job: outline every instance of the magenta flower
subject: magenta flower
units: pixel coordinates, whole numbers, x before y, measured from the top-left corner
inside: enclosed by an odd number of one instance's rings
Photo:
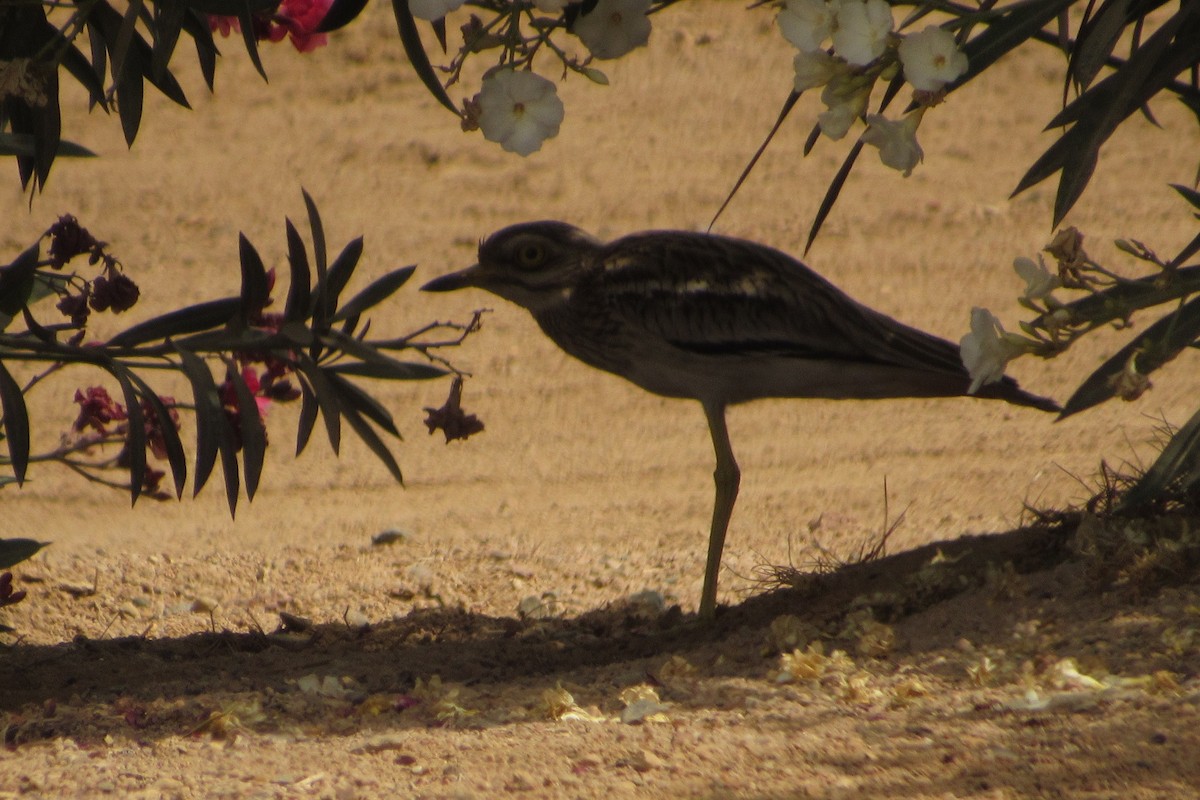
[[[252,17],[255,39],[277,42],[288,36],[299,52],[307,53],[327,43],[327,35],[316,30],[330,9],[333,0],[282,0],[273,15],[257,14]],[[209,15],[209,25],[211,30],[225,36],[241,30],[238,17]]]

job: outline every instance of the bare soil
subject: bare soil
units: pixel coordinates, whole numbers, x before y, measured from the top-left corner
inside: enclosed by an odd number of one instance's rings
[[[372,7],[327,47],[302,57],[286,45],[264,48],[268,85],[231,40],[211,97],[194,69],[180,68],[192,111],[150,95],[139,140],[126,152],[118,124],[73,94],[66,107],[66,135],[102,153],[98,160],[57,162],[47,190],[29,205],[11,173],[0,196],[0,252],[15,255],[67,211],[107,242],[144,289],[136,318],[237,291],[237,231],[285,274],[284,216],[303,222],[302,186],[318,201],[332,248],[363,234],[367,247],[357,286],[397,265],[419,263],[417,276],[373,322],[396,334],[488,307],[484,328],[451,356],[470,373],[463,404],[487,424],[484,434],[448,445],[425,433],[422,408],[442,405],[445,381],[376,387],[407,438],[395,448],[407,477],[403,488],[355,441],[335,459],[320,440],[293,459],[294,408],[272,410],[268,464],[258,496],[231,519],[218,485],[183,503],[138,502],[40,464],[26,488],[4,490],[5,532],[54,543],[13,572],[29,598],[0,616],[13,629],[0,651],[0,797],[283,797],[1194,798],[1200,790],[1200,598],[1192,518],[1105,525],[1089,514],[1037,516],[1025,509],[1081,506],[1095,493],[1099,464],[1147,464],[1163,424],[1187,421],[1199,389],[1193,353],[1168,366],[1137,405],[1111,404],[1055,425],[1049,415],[983,401],[758,402],[733,410],[729,424],[744,476],[722,576],[722,612],[711,628],[695,624],[711,498],[711,448],[698,406],[655,397],[562,355],[523,312],[485,294],[420,295],[418,282],[472,262],[478,238],[517,220],[563,218],[605,237],[653,227],[703,229],[775,117],[790,85],[790,53],[765,13],[699,1],[657,16],[651,47],[607,66],[611,87],[566,81],[564,130],[529,160],[500,152],[427,98],[405,61],[387,9]],[[1008,265],[1048,241],[1053,185],[1007,197],[1049,136],[1038,133],[1061,101],[1061,56],[1035,51],[1007,60],[924,119],[925,163],[905,180],[866,153],[806,262],[867,304],[949,338],[961,337],[973,305],[991,307],[1013,328],[1021,285]],[[1100,261],[1135,270],[1110,240],[1129,236],[1171,254],[1194,236],[1194,223],[1166,183],[1190,181],[1200,140],[1182,107],[1155,107],[1161,128],[1135,119],[1106,147],[1093,186],[1071,217]],[[796,252],[847,145],[826,142],[801,155],[817,106],[803,101],[715,229]],[[1054,362],[1018,361],[1011,370],[1029,389],[1062,399],[1124,340],[1107,334]],[[34,391],[35,444],[52,445],[74,417],[73,389],[103,380],[79,369]],[[857,560],[894,525],[883,558]]]

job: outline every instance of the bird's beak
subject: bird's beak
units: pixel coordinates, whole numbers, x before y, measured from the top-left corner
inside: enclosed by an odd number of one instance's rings
[[[436,292],[448,292],[479,285],[478,280],[480,267],[478,263],[464,269],[433,279],[421,287],[421,291]]]

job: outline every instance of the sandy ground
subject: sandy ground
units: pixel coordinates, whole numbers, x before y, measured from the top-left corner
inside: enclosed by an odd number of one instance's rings
[[[335,460],[319,440],[297,461],[290,455],[295,411],[280,408],[269,421],[273,446],[259,495],[231,520],[215,484],[194,501],[137,504],[43,466],[24,490],[5,489],[5,534],[54,542],[15,574],[30,598],[2,615],[16,630],[0,652],[0,796],[481,797],[1193,797],[1200,788],[1198,585],[1187,569],[1147,585],[1101,568],[1070,525],[958,545],[963,536],[1011,531],[1030,519],[1023,506],[1061,507],[1088,499],[1100,461],[1144,463],[1162,419],[1181,425],[1196,405],[1195,355],[1182,356],[1135,407],[1115,403],[1057,425],[1040,413],[983,402],[757,402],[730,413],[744,484],[731,529],[720,598],[731,606],[711,631],[694,628],[711,497],[711,449],[698,406],[659,398],[571,360],[546,341],[525,313],[484,294],[419,295],[418,282],[472,262],[478,237],[518,220],[559,217],[606,237],[647,228],[703,228],[775,116],[790,84],[790,53],[768,17],[728,3],[699,2],[656,16],[652,47],[610,65],[608,89],[573,78],[560,88],[568,110],[561,136],[524,161],[458,129],[411,75],[385,8],[373,8],[323,49],[303,57],[285,45],[264,48],[268,85],[230,41],[211,97],[193,69],[179,68],[193,111],[149,95],[141,137],[127,153],[116,120],[86,112],[78,92],[66,103],[66,133],[103,157],[56,164],[47,191],[28,205],[11,172],[0,195],[0,252],[12,257],[67,211],[110,244],[145,291],[138,317],[236,291],[238,230],[285,274],[284,216],[303,222],[302,186],[319,202],[332,246],[366,235],[359,282],[412,262],[418,275],[373,322],[399,334],[435,319],[467,319],[475,307],[495,309],[453,359],[470,373],[464,404],[487,423],[485,434],[448,445],[424,432],[422,407],[442,404],[445,382],[378,387],[403,432],[404,489],[356,442]],[[925,119],[925,163],[907,180],[866,157],[806,261],[858,298],[901,319],[957,340],[977,304],[1016,324],[1020,284],[1007,265],[1048,241],[1052,185],[1006,197],[1049,136],[1038,133],[1059,102],[1062,59],[1051,52],[1001,65]],[[1173,254],[1195,231],[1168,183],[1190,180],[1200,139],[1180,107],[1155,107],[1162,130],[1136,119],[1108,145],[1092,187],[1071,216],[1097,257],[1132,270],[1109,242],[1124,235]],[[803,102],[716,229],[796,252],[845,147],[825,142],[801,158],[815,106]],[[817,549],[848,559],[904,511],[885,561],[787,593],[764,595],[773,566],[810,566]],[[1018,362],[1012,370],[1028,389],[1062,398],[1122,340],[1103,337],[1056,363]],[[38,389],[35,441],[52,444],[73,417],[72,390],[98,379],[79,370]],[[654,614],[627,599],[648,589],[682,611]],[[273,635],[281,611],[312,620],[312,630]],[[623,692],[656,691],[622,722]],[[826,656],[780,657],[817,636]],[[539,597],[547,618],[520,618],[518,604]],[[403,541],[373,547],[373,534],[401,530]]]

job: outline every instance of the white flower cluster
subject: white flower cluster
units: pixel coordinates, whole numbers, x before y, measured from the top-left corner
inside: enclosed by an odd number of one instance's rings
[[[464,129],[481,129],[486,139],[499,143],[503,149],[526,156],[540,149],[545,140],[557,134],[564,115],[564,108],[554,83],[529,70],[535,48],[528,50],[518,48],[506,50],[500,66],[485,74],[479,94],[465,103]],[[576,17],[570,30],[584,46],[592,59],[604,60],[615,59],[647,44],[652,26],[648,15],[651,0],[599,0],[589,11]],[[409,9],[415,17],[432,21],[441,19],[464,5],[465,0],[409,0]],[[606,82],[602,73],[565,56],[557,46],[551,45],[566,67],[585,74],[594,81]],[[531,0],[533,9],[544,14],[560,15],[573,0]],[[515,24],[521,15],[529,12],[528,4],[516,3],[510,13]],[[493,47],[502,41],[495,37]],[[553,21],[540,20],[554,26]]]
[[[891,8],[885,0],[786,0],[776,19],[783,36],[799,50],[794,59],[794,87],[797,92],[823,87],[821,98],[827,109],[817,117],[822,133],[835,140],[843,138],[857,119],[864,119],[868,126],[862,141],[879,149],[883,163],[908,175],[924,156],[915,136],[927,105],[932,105],[940,89],[966,72],[967,60],[950,32],[932,25],[917,33],[902,35],[895,32]],[[871,92],[877,78],[891,79],[898,65],[903,69],[904,79],[916,89],[919,108],[898,122],[866,113]]]

